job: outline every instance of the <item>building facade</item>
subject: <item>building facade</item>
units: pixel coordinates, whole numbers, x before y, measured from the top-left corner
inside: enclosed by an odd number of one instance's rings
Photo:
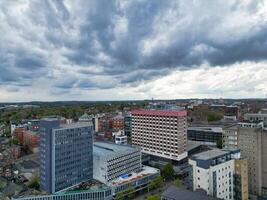
[[[112,192],[111,188],[107,187],[106,187],[99,190],[92,190],[74,191],[64,192],[51,195],[39,195],[35,196],[23,197],[12,198],[12,200],[112,200]]]
[[[189,140],[202,142],[204,144],[209,145],[213,145],[215,146],[219,140],[222,140],[222,128],[220,127],[188,127],[187,132],[187,137]]]
[[[237,130],[237,126],[235,125],[229,125],[231,126],[227,126],[223,128],[223,147],[226,148],[238,148]]]
[[[234,200],[247,200],[249,199],[248,184],[248,171],[247,160],[245,159],[236,159],[235,161],[235,165],[234,184]]]
[[[141,153],[140,149],[134,148],[130,146],[124,145],[118,145],[113,143],[99,142],[95,142],[93,146],[93,153],[94,179],[106,184],[117,178],[122,176],[126,176],[131,173],[140,171],[142,166],[141,163]]]
[[[267,196],[267,153],[266,155],[267,147],[267,132],[263,125],[263,122],[258,123],[256,122],[243,122],[238,124],[238,147],[241,151],[242,157],[246,158],[248,163],[248,176],[249,194],[251,198],[257,198],[257,196]]]
[[[192,189],[194,190],[201,189],[206,190],[207,194],[217,198],[228,200],[234,200],[234,182],[235,162],[235,158],[240,158],[240,150],[235,150],[231,151],[225,150],[214,149],[208,151],[193,155],[189,160],[190,170],[189,174]]]
[[[112,129],[115,130],[124,130],[124,117],[122,115],[118,115],[112,118]]]
[[[132,117],[130,113],[127,113],[124,118],[124,127],[125,135],[130,136],[131,136],[132,128]]]
[[[179,161],[187,157],[187,153],[186,149],[187,145],[187,112],[185,111],[154,110],[133,110],[132,113],[132,144],[141,147],[142,152],[148,154],[156,156],[173,160]]]
[[[41,189],[46,191],[49,193],[54,193],[79,183],[85,180],[92,179],[93,175],[93,158],[92,156],[93,128],[92,124],[85,123],[67,124],[61,125],[58,119],[54,118],[41,119],[40,132],[41,139],[40,140],[40,185]]]

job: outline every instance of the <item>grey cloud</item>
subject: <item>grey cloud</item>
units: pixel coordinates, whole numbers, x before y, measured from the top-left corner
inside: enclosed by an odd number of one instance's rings
[[[176,1],[157,0],[153,1],[111,1],[107,0],[75,1],[69,5],[64,1],[28,1],[29,7],[23,11],[20,18],[7,12],[8,8],[13,8],[17,3],[0,4],[0,12],[4,17],[0,18],[0,34],[12,33],[12,37],[4,36],[10,40],[0,39],[0,70],[0,84],[28,85],[33,79],[41,77],[48,77],[55,69],[53,57],[53,52],[57,52],[60,57],[64,62],[56,64],[61,65],[73,66],[73,70],[78,74],[72,77],[63,75],[67,72],[61,71],[62,77],[54,76],[53,85],[61,93],[61,89],[65,91],[72,88],[105,89],[116,87],[126,84],[134,84],[168,74],[174,69],[185,70],[195,68],[204,63],[208,63],[211,67],[229,65],[239,62],[250,61],[255,62],[267,59],[267,28],[266,21],[262,20],[249,21],[250,19],[242,16],[255,16],[264,1],[252,0],[246,4],[242,1],[230,2],[222,2],[218,0],[196,1],[188,1],[184,0]],[[237,22],[234,27],[229,26],[228,22],[231,18]],[[91,70],[92,66],[100,66],[102,70]],[[108,76],[109,80],[116,79],[116,81],[106,81]],[[235,20],[241,14],[239,20]]]

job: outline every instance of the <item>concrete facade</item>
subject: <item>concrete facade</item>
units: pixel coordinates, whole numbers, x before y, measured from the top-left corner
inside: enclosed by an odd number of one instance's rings
[[[235,165],[234,184],[234,199],[237,200],[247,200],[249,199],[248,182],[248,169],[247,160],[245,159],[236,159],[235,161]]]
[[[247,159],[248,163],[249,191],[250,195],[254,196],[261,195],[262,179],[262,169],[261,165],[262,157],[262,147],[261,149],[262,138],[261,129],[259,128],[252,128],[246,127],[242,126],[244,127],[238,127],[238,147],[240,148],[242,157]]]
[[[237,126],[235,125],[230,125],[232,126],[227,126],[223,128],[223,147],[226,148],[238,148],[237,130]]]
[[[130,146],[126,145],[118,145],[113,143],[99,142],[95,142],[93,148],[93,163],[94,179],[106,184],[124,175],[126,176],[132,172],[136,172],[140,171],[142,167],[141,162],[141,153],[140,149],[134,148]]]
[[[229,151],[223,151],[218,149],[214,149],[208,151],[197,154],[193,156],[189,159],[190,171],[190,176],[191,186],[193,190],[202,189],[206,191],[208,195],[218,198],[228,200],[234,200],[234,184],[235,162],[235,158],[239,158],[240,154],[239,150]]]
[[[141,147],[142,152],[148,154],[172,160],[179,161],[187,157],[187,153],[186,149],[187,145],[187,115],[186,111],[155,110],[133,110],[132,113],[132,144]]]

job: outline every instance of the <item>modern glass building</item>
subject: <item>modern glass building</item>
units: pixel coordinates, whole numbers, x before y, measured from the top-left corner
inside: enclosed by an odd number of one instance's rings
[[[93,127],[92,123],[83,123],[61,124],[57,118],[46,118],[41,120],[40,125],[40,185],[41,189],[48,192],[49,194],[57,192],[79,183],[93,178],[93,156],[92,152],[93,134]]]

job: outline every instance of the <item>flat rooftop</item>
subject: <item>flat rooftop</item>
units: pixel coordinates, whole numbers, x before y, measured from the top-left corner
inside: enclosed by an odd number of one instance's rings
[[[93,149],[93,155],[104,157],[114,157],[118,155],[125,154],[129,154],[134,152],[140,149],[133,147],[129,145],[119,145],[114,143],[104,142],[94,142]]]
[[[203,192],[192,191],[180,188],[174,186],[170,186],[169,188],[162,193],[162,197],[169,198],[175,200],[196,200],[194,199],[201,200],[213,200],[218,199],[213,197],[212,197],[205,194],[203,190]]]
[[[151,116],[159,116],[170,117],[174,117],[187,116],[187,111],[185,110],[178,111],[168,110],[156,110],[144,109],[140,109],[138,110],[134,110],[130,113],[132,113],[132,115],[136,115]]]
[[[78,122],[76,123],[64,124],[60,124],[60,128],[70,128],[85,127],[91,126],[94,125],[90,122]]]
[[[196,154],[192,156],[193,159],[204,160],[210,160],[215,158],[220,157],[224,155],[229,154],[229,152],[218,149],[213,149],[211,150],[210,150]]]
[[[203,131],[208,132],[222,132],[222,127],[218,127],[208,126],[204,127],[200,126],[202,127],[188,127],[188,130],[190,130]]]
[[[130,173],[126,175],[124,175],[116,179],[115,179],[108,184],[110,186],[117,186],[123,184],[129,183],[144,177],[152,175],[159,173],[160,173],[160,170],[158,169],[143,165],[142,169],[143,170],[137,173],[135,172]]]

